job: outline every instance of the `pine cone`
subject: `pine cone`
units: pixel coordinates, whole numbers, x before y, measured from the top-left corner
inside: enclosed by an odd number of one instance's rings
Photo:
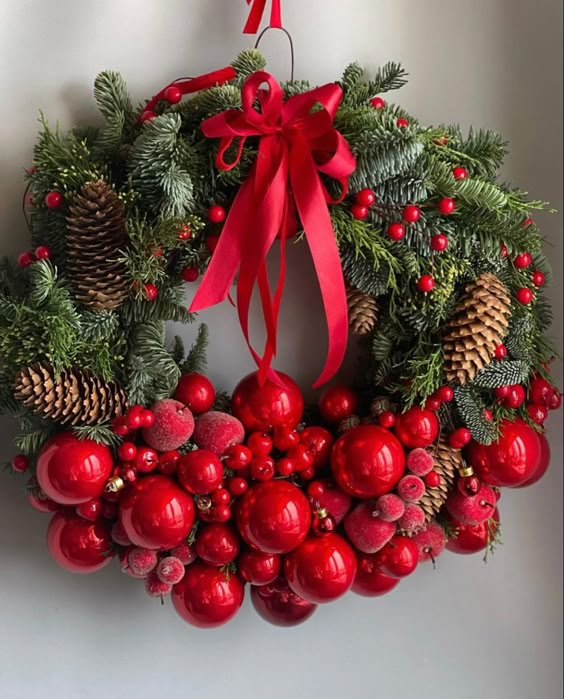
[[[443,341],[444,358],[447,381],[458,380],[461,385],[474,379],[480,370],[486,367],[494,359],[496,346],[501,344],[508,328],[511,302],[510,296],[504,284],[492,273],[484,273],[466,286],[464,295],[447,326],[447,331]]]
[[[460,450],[455,450],[450,447],[445,439],[441,437],[436,447],[433,455],[435,463],[434,469],[441,477],[441,482],[438,487],[434,488],[427,487],[426,492],[422,499],[418,503],[425,512],[427,522],[437,515],[446,501],[449,493],[453,486],[459,470],[464,464]]]
[[[349,318],[349,326],[353,334],[362,335],[369,334],[375,327],[378,315],[378,305],[375,298],[353,287],[347,287],[347,298]]]
[[[78,301],[93,310],[113,310],[122,304],[129,292],[129,283],[125,264],[117,260],[127,243],[125,212],[123,204],[111,187],[101,179],[84,185],[70,207],[70,215],[67,219],[67,269]]]
[[[16,379],[14,396],[35,413],[64,425],[94,425],[125,413],[127,406],[127,399],[124,389],[116,383],[105,381],[86,370],[75,368],[58,372],[47,362],[34,364],[21,370]]]

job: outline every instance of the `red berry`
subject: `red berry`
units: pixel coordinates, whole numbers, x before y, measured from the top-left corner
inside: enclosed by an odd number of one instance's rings
[[[171,593],[173,586],[160,580],[154,571],[148,575],[145,580],[145,588],[148,595],[152,597],[162,597]]]
[[[450,386],[446,385],[439,388],[436,393],[438,398],[444,403],[447,403],[452,401],[454,397],[454,391]]]
[[[448,440],[451,448],[456,449],[461,449],[465,446],[471,441],[472,437],[470,430],[466,428],[459,428],[450,434]]]
[[[425,493],[425,485],[422,479],[415,475],[407,475],[402,477],[398,484],[397,489],[398,495],[406,502],[416,502],[420,500]]]
[[[316,480],[308,485],[307,489],[307,493],[309,497],[315,499],[319,499],[326,492],[326,488],[323,482]]]
[[[154,424],[155,420],[155,416],[153,412],[149,410],[143,410],[140,415],[140,424],[141,428],[150,428]]]
[[[44,245],[36,248],[35,252],[35,256],[38,260],[45,259],[49,259],[51,256],[51,251],[49,247]]]
[[[370,104],[376,109],[382,109],[384,108],[386,104],[384,100],[379,97],[375,97],[370,100]]]
[[[227,485],[228,489],[232,496],[237,497],[243,495],[248,489],[248,482],[244,478],[238,477],[234,477],[227,480]]]
[[[551,410],[557,410],[561,407],[562,401],[562,394],[558,391],[554,391],[552,395],[548,400],[547,407]]]
[[[238,444],[227,447],[224,453],[224,463],[227,468],[234,471],[246,469],[250,465],[253,458],[253,453],[250,448],[244,445]]]
[[[439,409],[441,405],[441,402],[438,396],[429,396],[426,400],[425,404],[425,408],[434,412],[435,411]]]
[[[165,89],[164,95],[164,99],[171,104],[176,104],[181,101],[182,97],[182,93],[180,89],[176,86],[172,85]]]
[[[156,552],[149,549],[138,547],[133,547],[129,552],[127,556],[127,561],[128,565],[135,574],[140,575],[146,575],[155,569],[158,563],[158,558]]]
[[[253,455],[259,456],[262,455],[269,455],[273,447],[273,442],[271,438],[268,434],[260,432],[254,432],[247,438],[247,445],[253,453]]]
[[[224,221],[226,216],[226,212],[224,208],[218,205],[214,205],[209,208],[207,214],[208,220],[213,223],[220,223]]]
[[[275,448],[280,451],[285,452],[293,446],[299,443],[300,439],[299,433],[295,430],[285,427],[275,427],[273,434],[273,443]]]
[[[407,458],[407,469],[417,476],[423,477],[432,471],[434,467],[434,460],[432,454],[422,448],[417,448],[409,451]]]
[[[15,472],[22,473],[28,470],[30,464],[29,460],[27,456],[23,454],[19,454],[14,456],[11,463],[11,467]]]
[[[378,416],[378,424],[382,427],[386,429],[391,429],[394,425],[396,421],[396,417],[394,413],[390,411],[385,411]]]
[[[508,257],[508,250],[505,244],[501,244],[500,249],[500,253],[502,258],[504,258],[504,259]]]
[[[424,478],[425,485],[430,488],[437,488],[441,483],[441,476],[438,472],[434,471],[430,471]]]
[[[532,301],[534,296],[532,291],[529,288],[523,287],[518,289],[515,295],[518,302],[524,305],[529,305]]]
[[[271,480],[275,475],[275,464],[273,459],[266,455],[254,456],[250,466],[250,472],[251,476],[254,480],[263,481]]]
[[[178,477],[182,486],[190,493],[194,495],[205,495],[212,492],[218,488],[222,482],[224,475],[223,465],[219,458],[212,452],[204,449],[199,449],[187,453],[182,457],[178,471]]]
[[[125,421],[126,425],[129,430],[135,430],[140,428],[142,419],[140,412],[134,412],[130,410],[125,417]]]
[[[158,457],[158,453],[150,447],[142,445],[137,448],[134,460],[134,465],[137,470],[142,473],[148,473],[157,468],[159,460]]]
[[[144,292],[147,300],[152,301],[156,299],[158,295],[158,288],[154,285],[150,283],[146,283],[144,286]]]
[[[369,207],[373,205],[376,201],[376,197],[374,193],[371,189],[363,189],[356,194],[356,203],[361,206]]]
[[[495,347],[495,358],[499,360],[506,358],[508,353],[507,348],[504,344],[500,344]]]
[[[149,121],[156,117],[156,113],[151,110],[146,110],[141,113],[141,114],[138,119],[138,123],[143,123],[147,121]]]
[[[454,170],[452,171],[453,175],[456,180],[466,179],[468,177],[468,173],[466,169],[462,167],[459,166],[452,169]]]
[[[404,221],[408,223],[415,223],[420,219],[421,215],[421,211],[418,206],[412,205],[408,205],[403,209],[402,216]]]
[[[373,515],[377,514],[380,519],[387,522],[394,522],[400,519],[405,512],[405,504],[399,496],[393,493],[389,493],[379,497],[376,501]]]
[[[515,409],[519,407],[524,403],[526,398],[526,394],[525,390],[522,385],[517,384],[510,387],[509,391],[507,395],[502,402],[504,406],[510,409]]]
[[[424,293],[428,293],[432,291],[435,286],[435,282],[434,278],[430,275],[424,275],[417,281],[417,286],[420,291]]]
[[[392,223],[388,226],[387,233],[390,239],[397,241],[402,240],[405,236],[405,228],[403,224],[395,222],[396,223]]]
[[[310,480],[314,478],[316,473],[315,468],[312,466],[305,469],[300,472],[300,476],[305,480]]]
[[[296,469],[295,463],[292,459],[287,457],[283,457],[277,462],[276,467],[277,474],[283,477],[286,477],[292,474]]]
[[[22,268],[26,268],[32,264],[36,259],[33,253],[29,252],[25,252],[20,254],[18,258],[18,265]]]
[[[289,450],[287,456],[294,462],[296,470],[300,472],[313,466],[314,462],[314,456],[308,450],[306,446],[302,444],[298,444]]]
[[[445,197],[438,201],[438,209],[441,214],[446,215],[450,215],[455,211],[456,207],[456,203],[454,199]]]
[[[56,209],[60,208],[63,203],[64,199],[63,195],[57,191],[52,191],[47,194],[45,198],[45,202],[46,206],[50,209]]]
[[[499,399],[503,399],[506,398],[510,391],[511,386],[501,386],[494,389],[494,393]]]
[[[227,505],[221,505],[213,509],[213,518],[216,522],[223,523],[228,522],[232,515],[231,510]]]
[[[180,559],[173,556],[167,556],[161,559],[156,569],[156,574],[160,581],[170,585],[174,585],[180,582],[184,576],[185,572],[184,565]]]
[[[548,416],[548,410],[546,406],[539,404],[529,403],[526,407],[530,418],[536,423],[542,425],[546,420]]]
[[[515,267],[522,269],[526,268],[532,264],[532,258],[529,252],[526,252],[519,254],[515,257],[514,262]]]
[[[439,138],[434,140],[435,145],[441,146],[445,146],[448,142],[448,140],[449,140],[447,135],[443,135],[443,136]]]
[[[377,559],[381,572],[391,577],[398,578],[402,578],[411,574],[417,566],[419,558],[419,553],[417,545],[407,536],[394,536],[380,551]]]
[[[409,126],[409,122],[404,118],[398,118],[396,122],[396,125],[401,128],[402,127],[404,128]]]
[[[431,237],[430,243],[432,250],[437,252],[441,252],[445,250],[448,246],[448,239],[446,235],[442,234],[437,234]]]
[[[483,412],[483,418],[488,421],[490,422],[493,421],[494,417],[492,412],[489,409],[485,409]]]
[[[532,283],[537,287],[541,287],[545,284],[546,280],[545,276],[542,272],[537,270],[538,271],[533,272],[532,279]]]
[[[124,417],[118,415],[112,422],[112,426],[111,428],[114,433],[119,436],[124,436],[130,431],[127,425]]]
[[[367,218],[369,213],[368,207],[360,204],[356,204],[351,207],[351,213],[353,217],[357,220],[363,220]]]
[[[177,236],[179,240],[185,241],[189,239],[192,235],[192,233],[191,228],[186,224],[184,224],[179,227]]]
[[[528,226],[533,223],[533,219],[529,217],[527,218],[526,218],[521,227],[524,228]]]
[[[182,279],[186,282],[193,282],[197,280],[199,276],[199,271],[197,267],[193,266],[189,267],[183,269],[181,273]]]
[[[126,462],[132,461],[135,457],[137,453],[137,448],[135,444],[131,442],[123,442],[118,448],[117,453],[120,460]]]
[[[96,521],[103,516],[104,504],[101,499],[96,498],[84,503],[79,504],[76,508],[76,513],[82,518],[92,522]]]

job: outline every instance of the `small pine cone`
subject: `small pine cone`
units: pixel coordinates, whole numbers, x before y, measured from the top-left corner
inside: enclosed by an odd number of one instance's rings
[[[378,315],[378,305],[375,298],[359,290],[352,287],[348,287],[347,292],[347,298],[350,330],[353,334],[362,335],[369,334],[375,327]]]
[[[370,413],[373,418],[377,418],[381,414],[392,410],[392,405],[388,398],[382,396],[378,396],[371,400],[370,407]]]
[[[351,415],[341,420],[338,426],[338,433],[342,434],[350,429],[357,427],[361,424],[361,418],[355,415]]]
[[[57,373],[49,363],[37,363],[21,370],[17,375],[14,394],[25,406],[35,413],[64,425],[95,425],[125,413],[127,406],[127,399],[124,389],[116,383],[107,382],[85,370],[76,368],[63,370]]]
[[[75,295],[78,301],[92,310],[112,310],[120,306],[128,295],[130,285],[125,264],[118,260],[127,243],[126,223],[124,205],[109,184],[101,179],[84,185],[69,208],[71,214],[67,219],[66,245],[67,249],[67,271],[73,286]]]
[[[464,465],[460,450],[456,450],[451,448],[442,436],[435,447],[433,455],[434,461],[434,471],[438,473],[441,477],[441,482],[438,487],[434,488],[427,487],[425,493],[422,498],[418,503],[425,513],[427,522],[434,518],[441,509],[446,501],[449,493],[453,486],[457,475],[459,471]]]
[[[502,343],[507,332],[511,310],[511,298],[504,284],[493,273],[484,273],[465,287],[465,293],[448,324],[443,341],[444,360],[446,377],[449,382],[457,380],[461,385],[474,380],[479,371],[488,366],[494,357],[496,346]]]

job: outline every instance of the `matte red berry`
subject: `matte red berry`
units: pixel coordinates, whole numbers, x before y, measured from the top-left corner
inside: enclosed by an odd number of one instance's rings
[[[162,582],[157,575],[156,572],[151,572],[145,581],[145,588],[148,595],[152,597],[161,597],[170,594],[173,588],[173,586],[167,583]]]
[[[412,205],[408,205],[403,209],[402,216],[403,220],[408,223],[415,223],[420,219],[421,215],[421,211],[418,206]]]
[[[45,198],[45,202],[46,206],[50,209],[57,209],[61,207],[64,201],[64,197],[60,192],[56,191],[52,191],[47,194]]]
[[[184,576],[185,572],[185,569],[182,561],[174,556],[166,556],[165,558],[161,559],[156,569],[156,574],[160,581],[170,585],[174,585],[180,582]]]
[[[446,235],[442,234],[437,234],[431,237],[430,243],[432,250],[437,252],[441,252],[445,250],[448,246],[448,239]]]
[[[518,289],[515,295],[518,302],[524,305],[529,305],[532,301],[534,296],[532,291],[525,287],[521,287],[523,288]]]
[[[449,215],[453,213],[456,209],[456,203],[454,199],[447,197],[445,197],[438,201],[438,209],[441,214],[445,215]]]
[[[17,454],[19,455],[14,456],[11,463],[11,466],[14,472],[22,473],[28,470],[30,465],[29,459],[26,455],[22,454]]]
[[[374,193],[371,189],[364,189],[359,191],[356,195],[356,203],[362,206],[370,207],[375,203],[376,197]]]
[[[406,508],[404,502],[398,495],[391,493],[380,496],[376,501],[374,508],[374,513],[377,513],[379,518],[386,522],[394,522],[400,519],[403,515]]]
[[[415,475],[406,475],[399,482],[397,488],[398,495],[406,502],[417,502],[422,498],[425,493],[425,485],[422,479]]]
[[[375,97],[370,100],[370,105],[376,109],[384,109],[384,108],[386,104],[384,100],[379,97]]]
[[[220,223],[224,221],[226,216],[226,212],[224,208],[218,205],[214,205],[209,208],[207,214],[208,220],[213,223]]]
[[[171,104],[176,104],[180,102],[182,98],[182,93],[180,89],[176,86],[172,85],[165,89],[164,95],[164,99]]]
[[[515,257],[514,262],[515,267],[519,269],[524,269],[528,267],[532,264],[532,258],[529,252],[526,252],[519,254]]]
[[[428,293],[432,291],[435,286],[435,282],[434,278],[430,275],[424,275],[420,277],[417,283],[418,290],[424,293]]]
[[[367,218],[369,213],[368,207],[363,205],[358,204],[354,204],[351,208],[351,213],[353,217],[357,220],[363,220]]]
[[[20,254],[18,258],[18,265],[22,268],[26,268],[30,266],[36,259],[34,254],[30,252],[25,252]]]
[[[395,241],[399,241],[405,237],[405,227],[402,223],[395,222],[388,225],[387,234],[389,238]]]
[[[465,179],[468,177],[468,173],[466,169],[462,167],[458,166],[458,167],[453,168],[453,175],[456,180],[460,180]]]

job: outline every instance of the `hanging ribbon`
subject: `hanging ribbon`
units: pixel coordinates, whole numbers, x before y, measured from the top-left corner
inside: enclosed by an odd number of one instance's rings
[[[261,24],[266,7],[266,0],[247,0],[247,4],[252,6],[251,7],[248,19],[244,29],[244,34],[256,34]],[[272,28],[282,29],[281,0],[272,0],[270,20],[269,26]]]
[[[265,72],[257,72],[248,77],[242,89],[242,110],[229,110],[203,121],[202,130],[207,137],[221,139],[215,165],[224,172],[238,165],[247,137],[260,137],[256,159],[233,203],[215,251],[190,309],[196,312],[225,300],[238,271],[237,306],[240,323],[249,348],[259,367],[259,380],[278,379],[270,365],[276,353],[278,318],[285,276],[285,248],[287,238],[291,236],[298,214],[310,249],[319,283],[327,322],[329,339],[326,363],[314,386],[322,385],[333,376],[341,365],[347,345],[348,319],[345,287],[339,254],[327,204],[333,202],[320,177],[321,173],[338,181],[342,188],[341,202],[347,192],[347,177],[355,170],[355,159],[346,141],[333,126],[333,120],[342,98],[342,90],[337,84],[329,84],[291,98],[284,103],[282,90],[275,78]],[[267,339],[262,357],[251,347],[248,325],[251,296],[256,283],[258,288],[264,316]],[[281,263],[277,286],[272,296],[267,276],[266,257],[276,238],[280,239]],[[236,154],[232,162],[226,162],[225,154],[236,143]]]

